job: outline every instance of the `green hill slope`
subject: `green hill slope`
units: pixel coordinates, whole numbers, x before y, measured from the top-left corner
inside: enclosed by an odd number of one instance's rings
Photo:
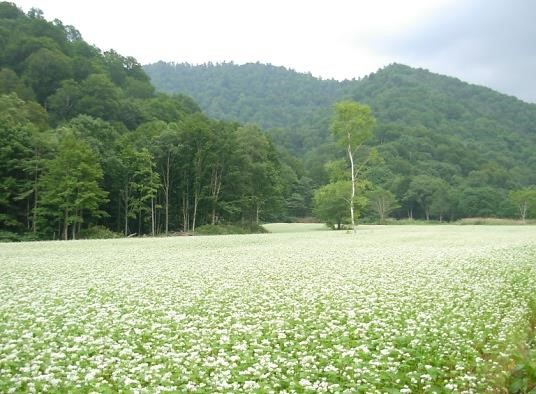
[[[370,105],[378,122],[375,140],[370,143],[377,145],[384,161],[372,169],[368,179],[394,192],[401,205],[396,215],[425,216],[428,207],[419,184],[438,184],[448,198],[447,208],[435,208],[435,216],[515,215],[515,209],[508,201],[508,191],[536,184],[536,106],[486,88],[469,84],[453,78],[398,64],[390,65],[360,80],[344,81],[322,80],[279,67],[260,64],[227,64],[196,66],[177,64],[156,63],[144,67],[158,90],[188,94],[196,99],[205,111],[215,117],[256,123],[265,129],[282,149],[301,159],[307,173],[318,185],[327,181],[323,163],[341,157],[329,134],[329,127],[332,103],[342,99],[353,99]]]

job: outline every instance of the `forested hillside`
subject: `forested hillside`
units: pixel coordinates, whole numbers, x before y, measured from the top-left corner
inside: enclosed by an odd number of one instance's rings
[[[164,92],[187,94],[195,99],[207,114],[216,118],[257,124],[264,130],[285,129],[279,136],[292,151],[303,153],[326,141],[331,113],[331,105],[343,96],[341,88],[349,84],[331,80],[320,80],[309,74],[302,74],[285,68],[257,63],[240,65],[229,63],[194,66],[187,64],[171,64],[160,62],[144,66],[157,89]]]
[[[393,214],[398,217],[443,218],[451,219],[472,216],[515,216],[517,208],[508,196],[511,191],[536,185],[536,106],[482,87],[468,84],[456,79],[397,64],[390,65],[362,79],[342,82],[323,80],[282,68],[259,64],[238,65],[230,64],[195,66],[184,64],[155,63],[144,67],[158,90],[192,95],[210,115],[245,122],[257,122],[267,130],[281,150],[289,152],[303,164],[305,173],[317,186],[326,183],[328,176],[324,168],[324,163],[343,157],[339,147],[335,145],[329,131],[332,104],[337,100],[350,99],[370,105],[377,120],[376,134],[370,144],[376,146],[383,160],[370,167],[368,178],[374,186],[392,192],[400,206]]]
[[[300,187],[299,176],[288,166],[282,165],[270,139],[255,126],[243,126],[235,122],[215,120],[205,116],[193,100],[181,94],[171,95],[156,93],[141,65],[134,58],[123,56],[113,51],[103,52],[85,42],[75,27],[63,25],[61,21],[48,22],[40,10],[32,9],[26,14],[11,3],[1,2],[0,10],[0,238],[76,238],[94,233],[153,234],[175,231],[192,231],[202,224],[223,223],[255,224],[259,220],[274,219],[288,214],[285,196]]]
[[[379,153],[367,167],[360,196],[367,195],[369,203],[361,213],[365,220],[375,220],[378,202],[391,201],[390,216],[446,220],[475,216],[536,217],[535,201],[527,204],[527,194],[535,198],[536,170],[536,106],[493,91],[425,71],[395,64],[359,80],[345,81],[323,80],[282,68],[259,64],[236,65],[231,63],[201,66],[159,63],[145,67],[152,79],[135,59],[112,51],[103,52],[83,40],[78,30],[59,21],[48,22],[41,11],[33,8],[26,14],[12,3],[0,2],[0,239],[74,238],[113,234],[158,234],[179,231],[191,232],[204,224],[239,224],[247,227],[268,220],[291,220],[312,215],[315,191],[342,174],[344,151],[330,135],[333,103],[346,98],[369,105],[376,120],[375,136],[366,143]]]

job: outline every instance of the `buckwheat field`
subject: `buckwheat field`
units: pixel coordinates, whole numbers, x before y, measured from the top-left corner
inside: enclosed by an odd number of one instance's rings
[[[0,244],[0,392],[206,392],[285,392],[290,393],[313,392],[419,393],[424,392],[505,392],[518,353],[529,338],[536,307],[536,228],[529,226],[360,226],[356,234],[325,231],[253,235]]]

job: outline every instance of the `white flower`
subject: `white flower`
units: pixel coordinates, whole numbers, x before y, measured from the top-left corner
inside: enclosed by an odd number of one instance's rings
[[[254,390],[260,388],[260,386],[257,382],[248,380],[249,381],[245,381],[243,385],[243,389],[250,390]]]

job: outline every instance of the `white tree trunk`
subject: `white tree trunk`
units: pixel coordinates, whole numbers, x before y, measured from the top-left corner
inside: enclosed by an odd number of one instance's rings
[[[151,197],[151,225],[152,235],[154,238],[155,234],[155,216],[154,201],[154,197]]]
[[[520,212],[522,221],[525,222],[526,220],[526,215],[528,207],[527,201],[525,200],[520,206]]]
[[[128,237],[128,224],[129,204],[129,189],[128,180],[124,191],[124,235]]]
[[[192,231],[195,235],[196,222],[197,210],[199,198],[197,190],[194,193],[194,203],[193,212],[192,227]]]
[[[352,230],[354,233],[356,232],[355,227],[354,210],[355,188],[355,177],[354,162],[352,153],[351,149],[351,145],[349,142],[348,146],[348,153],[351,166],[351,187],[352,185],[351,192],[350,202],[351,224]],[[350,141],[350,135],[348,134],[349,141]]]
[[[165,232],[166,236],[168,235],[169,227],[169,200],[170,178],[170,153],[169,151],[167,157],[166,170],[166,174],[164,183],[165,201]]]

